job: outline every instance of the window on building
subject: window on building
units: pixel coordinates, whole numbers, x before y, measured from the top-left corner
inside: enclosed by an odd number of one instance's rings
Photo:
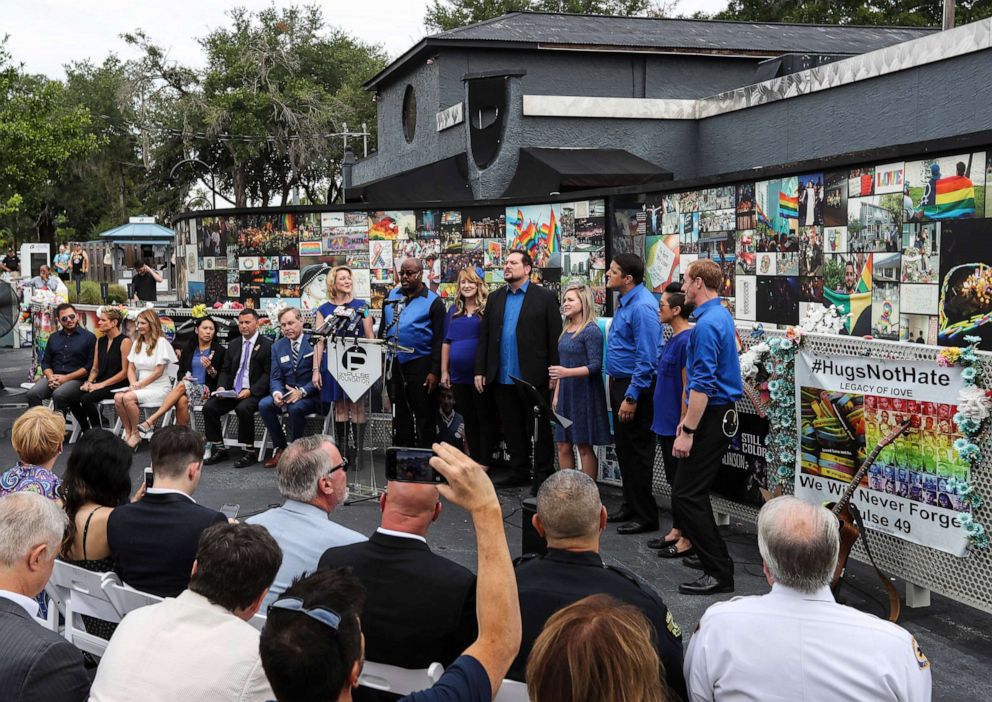
[[[416,132],[417,114],[417,108],[415,91],[412,85],[408,85],[405,91],[402,108],[402,122],[404,135],[407,142],[412,143]]]

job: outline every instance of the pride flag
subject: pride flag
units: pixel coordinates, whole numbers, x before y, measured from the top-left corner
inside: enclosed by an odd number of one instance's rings
[[[798,219],[798,195],[794,196],[790,196],[785,193],[780,191],[779,196],[779,215],[784,218]]]
[[[935,204],[925,206],[924,211],[924,216],[929,219],[948,219],[974,216],[976,212],[974,186],[971,180],[964,176],[957,175],[938,179],[935,186],[936,193]]]
[[[545,244],[549,253],[557,253],[560,249],[560,245],[559,226],[556,220],[553,207],[551,209],[548,223],[540,225],[540,242]]]
[[[771,224],[762,208],[760,203],[755,202],[755,208],[758,222],[759,222],[771,228]]]

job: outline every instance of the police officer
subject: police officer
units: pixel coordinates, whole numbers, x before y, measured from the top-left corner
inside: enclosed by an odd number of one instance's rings
[[[528,657],[534,643],[547,621],[555,612],[590,595],[605,594],[638,608],[654,627],[658,655],[664,665],[668,686],[683,698],[687,696],[682,672],[683,656],[680,630],[661,598],[647,586],[638,582],[632,574],[618,567],[606,565],[599,554],[599,537],[606,523],[606,511],[600,501],[598,489],[594,481],[579,470],[561,470],[548,477],[537,493],[537,513],[533,518],[534,528],[547,540],[548,550],[546,556],[526,555],[516,560],[516,573],[522,620],[522,638],[520,650],[507,675],[509,679],[523,681]]]

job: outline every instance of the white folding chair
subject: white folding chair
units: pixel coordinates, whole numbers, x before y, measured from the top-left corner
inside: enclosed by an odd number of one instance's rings
[[[134,589],[121,582],[114,573],[108,573],[104,576],[109,576],[103,584],[103,589],[108,598],[115,608],[120,618],[124,618],[128,613],[142,607],[162,602],[162,598],[155,595]]]
[[[493,702],[528,702],[529,698],[526,683],[505,679],[501,683]]]
[[[333,406],[329,412],[325,415],[318,413],[311,413],[305,416],[305,422],[317,418],[323,418],[322,434],[328,435],[329,427],[333,413]],[[259,462],[263,461],[267,452],[272,446],[269,436],[268,428],[266,427],[263,432],[257,459]],[[279,416],[280,420],[284,422],[287,416],[284,412]]]
[[[97,656],[102,656],[108,644],[107,640],[86,632],[82,619],[82,614],[110,622],[119,622],[121,618],[116,608],[108,597],[103,584],[108,576],[116,580],[114,573],[99,573],[56,560],[48,587],[54,587],[56,596],[62,603],[62,611],[65,622],[63,635],[68,641],[81,650]]]
[[[439,662],[435,662],[425,669],[407,669],[396,666],[365,661],[359,681],[359,685],[373,689],[400,695],[406,695],[432,687],[442,676],[444,669]]]

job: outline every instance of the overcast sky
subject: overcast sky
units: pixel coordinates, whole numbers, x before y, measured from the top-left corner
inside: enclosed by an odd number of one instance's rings
[[[89,58],[99,64],[110,52],[127,59],[136,56],[118,36],[122,33],[141,28],[159,45],[167,49],[171,58],[185,64],[201,65],[202,55],[196,40],[213,28],[228,24],[227,10],[235,5],[259,10],[273,4],[270,0],[23,0],[5,0],[0,22],[0,34],[10,34],[7,48],[15,60],[24,64],[27,71],[62,79],[64,64]],[[331,0],[320,3],[327,22],[364,41],[383,46],[391,58],[397,57],[424,36],[423,18],[427,0],[369,0],[347,2]],[[710,12],[724,8],[727,0],[682,0],[676,10],[687,15],[699,9]],[[280,8],[294,3],[278,0],[274,4]],[[306,0],[295,2],[304,6]]]

